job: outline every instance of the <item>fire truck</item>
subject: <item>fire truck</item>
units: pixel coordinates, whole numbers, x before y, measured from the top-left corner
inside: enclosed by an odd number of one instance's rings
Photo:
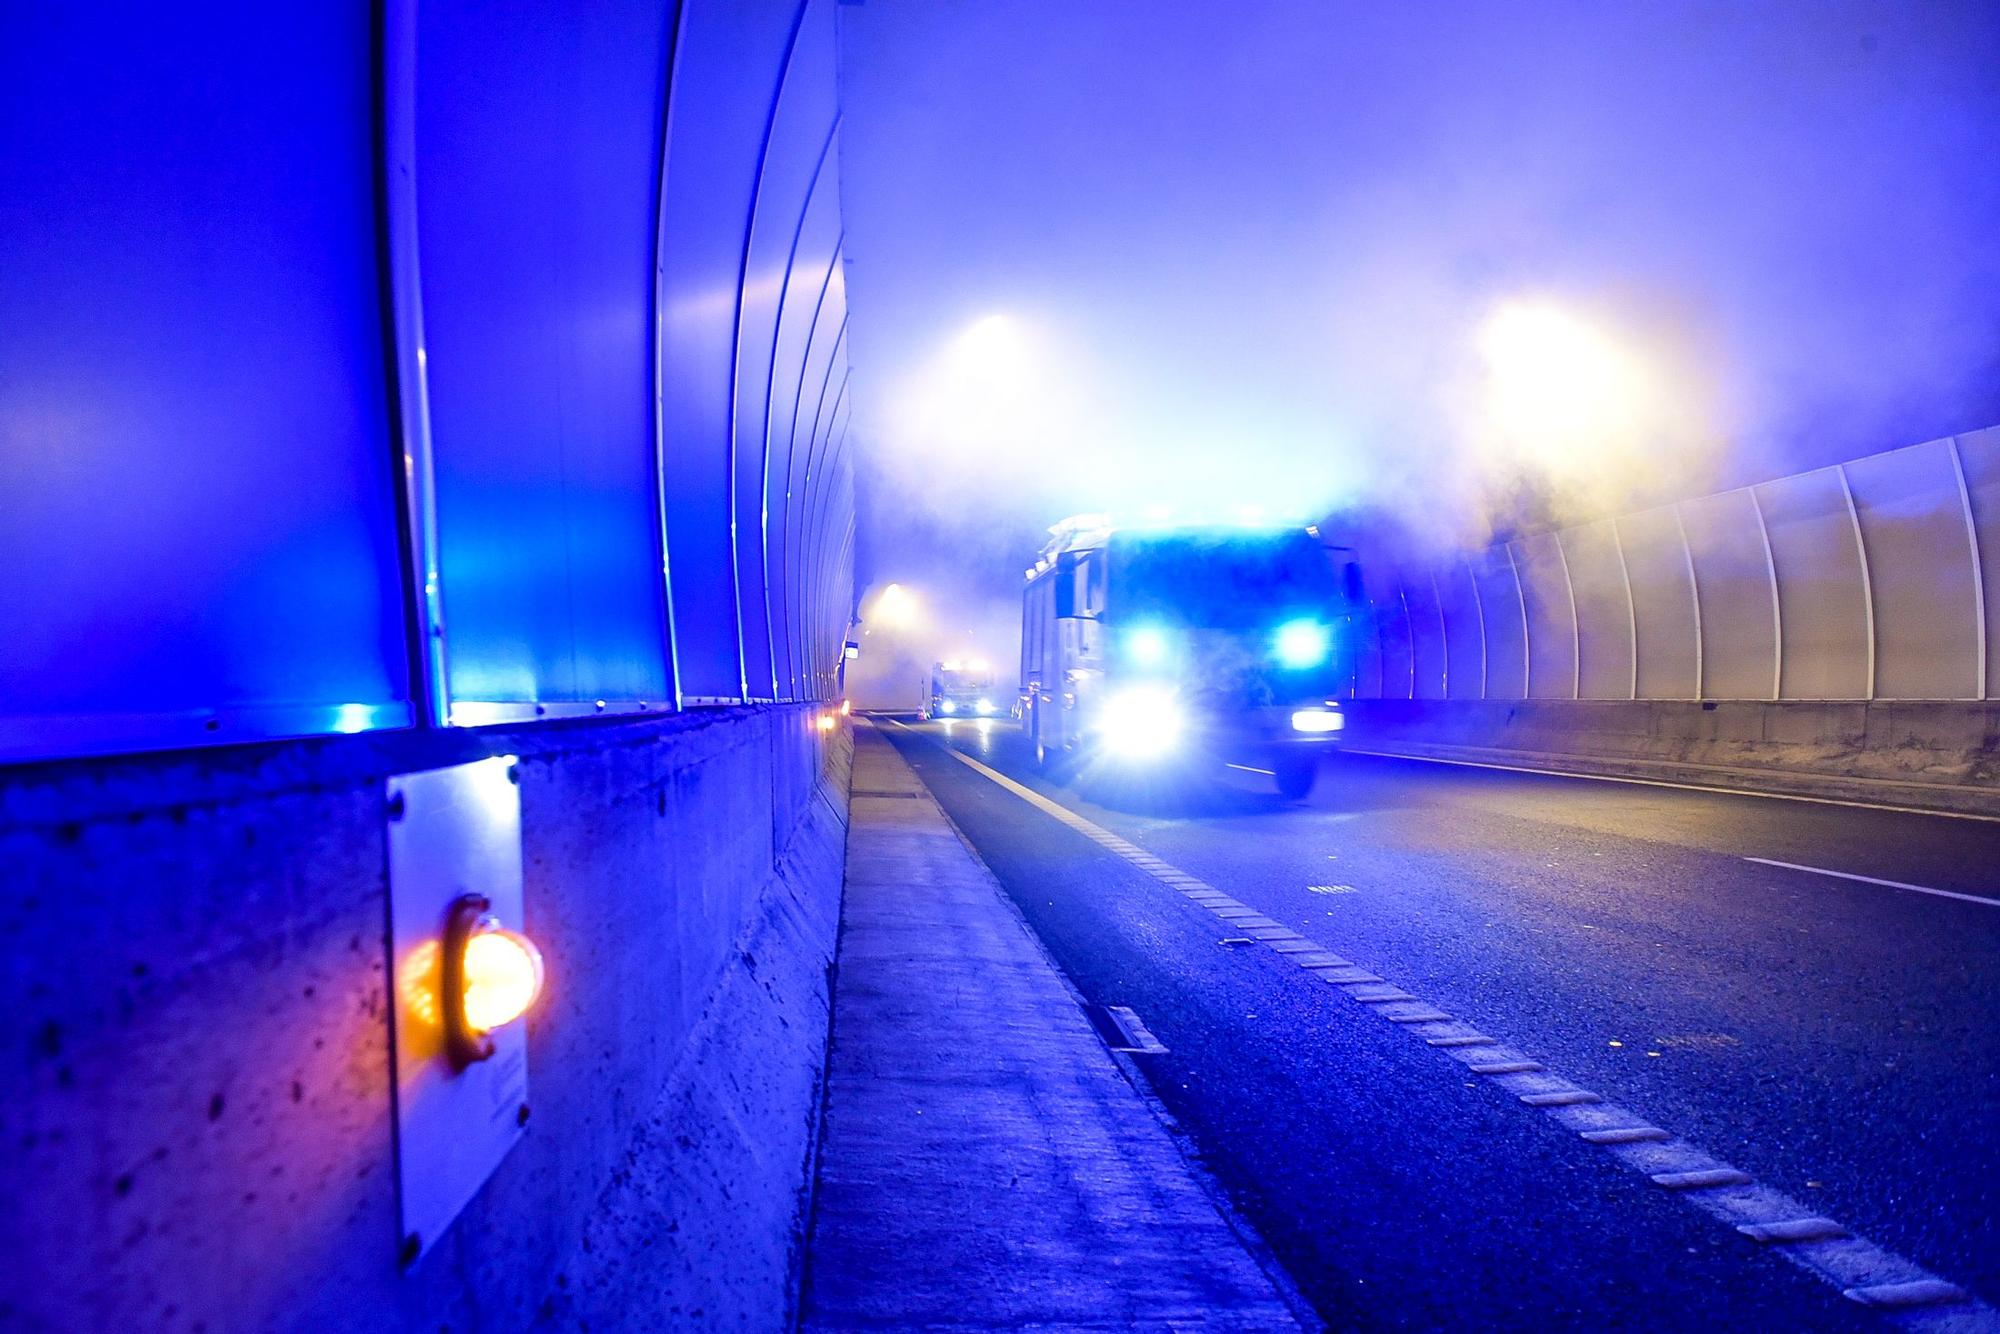
[[[993,671],[985,659],[951,659],[935,662],[931,669],[929,711],[931,717],[991,717],[996,712]]]
[[[1059,778],[1085,770],[1207,767],[1223,763],[1269,773],[1284,796],[1302,800],[1315,784],[1323,755],[1338,742],[1346,720],[1338,698],[1351,678],[1345,631],[1358,598],[1358,572],[1345,551],[1324,545],[1312,527],[1122,527],[1087,518],[1065,521],[1026,576],[1022,630],[1022,721],[1039,765]]]

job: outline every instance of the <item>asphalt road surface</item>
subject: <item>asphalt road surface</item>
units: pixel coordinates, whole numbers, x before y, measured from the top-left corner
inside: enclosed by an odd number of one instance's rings
[[[1255,772],[1182,793],[1043,781],[1008,723],[883,724],[1091,1005],[1131,1007],[1167,1051],[1134,1057],[1201,1157],[1330,1325],[1376,1329],[1487,1328],[1845,1329],[1940,1321],[1986,1328],[1993,1311],[1975,1303],[1878,1313],[1842,1295],[1848,1280],[1787,1260],[1813,1248],[1756,1242],[1733,1228],[1728,1205],[1831,1219],[1862,1240],[1817,1242],[1836,1268],[1886,1253],[1888,1280],[1941,1279],[2000,1306],[2000,823],[1357,756],[1335,758],[1309,803],[1284,803]],[[1547,1067],[1513,1076],[1475,1073],[1481,1051],[1434,1046],[1422,1034],[1490,1035],[1486,1052]],[[1751,1180],[1731,1191],[1654,1184],[1658,1168],[1727,1169]],[[1658,1127],[1670,1141],[1611,1146],[1585,1141],[1578,1127]],[[1332,980],[1373,974],[1416,1000],[1371,1005]],[[1527,1106],[1522,1092],[1589,1089],[1602,1104]],[[1395,1009],[1450,1015],[1450,1023],[1385,1022]],[[1079,830],[1046,808],[1046,798],[1089,823]]]

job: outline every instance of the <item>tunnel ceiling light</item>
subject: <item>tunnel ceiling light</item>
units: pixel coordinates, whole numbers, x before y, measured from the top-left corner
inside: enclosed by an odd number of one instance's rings
[[[458,1070],[494,1055],[491,1032],[521,1018],[533,1006],[543,989],[545,970],[540,950],[524,936],[503,926],[491,913],[491,903],[484,895],[468,894],[457,899],[449,910],[442,948],[441,995],[443,999],[447,1055]]]
[[[1607,456],[1643,441],[1660,408],[1652,378],[1637,356],[1609,333],[1579,313],[1546,302],[1516,300],[1498,308],[1481,329],[1479,343],[1488,378],[1485,410],[1496,448],[1557,477],[1604,466]]]
[[[884,587],[875,597],[871,618],[884,628],[906,628],[916,624],[920,615],[919,605],[914,595],[900,584],[892,582]]]

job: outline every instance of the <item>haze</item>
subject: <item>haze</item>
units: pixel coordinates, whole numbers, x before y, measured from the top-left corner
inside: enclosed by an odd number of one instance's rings
[[[2000,10],[1989,4],[1529,5],[896,4],[877,1],[842,8],[845,184],[857,437],[866,469],[862,581],[945,575],[952,596],[1005,602],[1044,525],[1076,510],[1390,514],[1445,543],[1713,490],[1999,421]],[[1509,320],[1596,341],[1634,368],[1639,390],[1598,419],[1511,431],[1492,358]]]

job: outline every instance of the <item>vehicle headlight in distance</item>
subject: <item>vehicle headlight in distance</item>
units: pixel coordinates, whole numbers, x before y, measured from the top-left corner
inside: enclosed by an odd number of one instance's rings
[[[1332,645],[1330,628],[1314,620],[1301,618],[1285,622],[1278,627],[1274,641],[1274,652],[1279,663],[1286,668],[1303,669],[1321,665],[1329,659]]]
[[[1123,643],[1127,657],[1134,665],[1145,668],[1159,667],[1166,664],[1172,654],[1172,641],[1166,629],[1158,625],[1143,624],[1133,627],[1125,634]]]
[[[1344,716],[1336,710],[1323,707],[1296,710],[1291,714],[1291,725],[1293,730],[1302,733],[1330,733],[1344,729]]]
[[[975,702],[975,712],[982,716],[991,715],[994,711],[994,706],[990,700],[982,697]]]
[[[940,700],[939,709],[940,712],[947,715],[955,714],[958,709],[956,702],[949,699]]]
[[[1106,700],[1100,715],[1100,728],[1103,742],[1113,753],[1130,758],[1150,758],[1166,754],[1178,744],[1184,723],[1183,711],[1170,690],[1162,686],[1134,686],[1117,691]]]

